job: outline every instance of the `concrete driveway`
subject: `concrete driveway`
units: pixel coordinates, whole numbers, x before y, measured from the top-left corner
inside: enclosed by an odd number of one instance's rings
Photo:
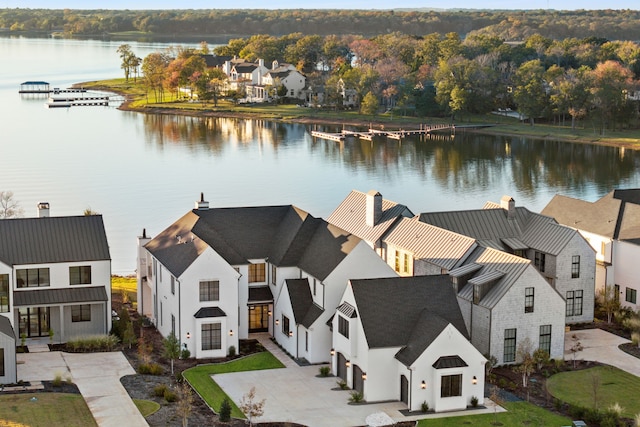
[[[574,344],[572,337],[574,333],[584,348],[581,352],[576,353],[576,360],[581,360],[596,361],[610,365],[640,377],[640,359],[639,359],[624,352],[617,347],[621,344],[630,342],[628,340],[600,329],[589,329],[587,330],[570,331],[565,334],[565,360],[569,361],[573,360],[573,355],[569,350]]]
[[[18,380],[31,381],[53,380],[58,373],[64,381],[69,375],[78,387],[92,414],[99,426],[104,427],[143,427],[148,425],[122,385],[119,380],[122,376],[136,373],[121,352],[113,352],[78,354],[55,352],[39,352],[33,353],[18,354]]]
[[[396,421],[409,421],[427,418],[436,418],[444,416],[469,415],[481,413],[493,413],[494,409],[493,402],[485,398],[485,408],[481,409],[427,415],[420,413],[416,415],[406,416],[400,412],[407,406],[398,401],[353,405],[349,405],[350,390],[339,390],[336,377],[318,377],[319,366],[299,366],[264,334],[256,334],[256,338],[262,343],[264,347],[285,364],[286,368],[278,369],[221,374],[214,375],[214,379],[234,402],[239,403],[253,386],[256,390],[256,401],[265,399],[264,415],[255,421],[259,422],[280,421],[296,422],[311,427],[349,427],[366,425],[365,419],[370,415],[384,413]]]

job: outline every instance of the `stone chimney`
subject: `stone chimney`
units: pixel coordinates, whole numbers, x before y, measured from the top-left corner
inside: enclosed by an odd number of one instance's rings
[[[382,214],[382,195],[378,192],[374,190],[370,190],[366,195],[366,226],[373,227],[380,221]]]
[[[515,219],[515,200],[510,196],[504,195],[501,199],[500,204],[501,208],[502,208],[507,211],[507,218],[510,219]]]
[[[208,210],[209,208],[209,202],[204,200],[204,195],[201,191],[200,198],[200,200],[195,202],[195,209],[198,210]]]
[[[50,206],[48,202],[41,202],[37,204],[38,213],[38,217],[40,218],[49,217],[50,215]]]

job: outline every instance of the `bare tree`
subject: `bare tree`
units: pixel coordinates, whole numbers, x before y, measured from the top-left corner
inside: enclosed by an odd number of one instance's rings
[[[517,348],[516,354],[517,358],[520,363],[514,370],[516,372],[522,374],[522,381],[523,387],[527,387],[529,376],[534,372],[535,368],[535,362],[532,355],[532,345],[530,340],[527,338],[520,342]]]
[[[179,399],[177,404],[176,411],[177,415],[181,417],[182,421],[182,427],[187,427],[188,423],[188,418],[192,412],[193,408],[194,398],[192,390],[190,385],[184,380],[178,387],[178,397]]]
[[[619,297],[613,285],[607,285],[604,287],[599,289],[597,293],[597,299],[600,306],[607,316],[607,323],[611,323],[612,317],[615,312],[620,309],[620,302]]]
[[[14,193],[11,191],[0,191],[0,219],[15,218],[22,217],[24,213],[23,209],[20,207],[19,202],[14,199]]]
[[[264,408],[266,400],[265,398],[260,401],[255,401],[256,395],[255,387],[252,387],[247,394],[243,395],[242,399],[240,403],[240,409],[248,418],[250,426],[254,426],[252,422],[253,418],[262,416],[264,412]]]
[[[581,343],[577,335],[573,334],[571,338],[573,343],[569,350],[572,354],[573,366],[574,370],[576,367],[576,359],[577,353],[582,351],[584,348]]]

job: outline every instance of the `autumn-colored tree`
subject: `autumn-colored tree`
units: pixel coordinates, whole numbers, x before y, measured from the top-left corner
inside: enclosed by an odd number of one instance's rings
[[[598,64],[591,74],[593,81],[591,92],[593,96],[593,101],[594,115],[600,124],[600,131],[603,136],[606,129],[611,128],[615,129],[616,121],[624,122],[630,118],[629,113],[632,105],[627,98],[627,91],[633,84],[633,75],[631,71],[620,63],[620,62],[610,60]]]
[[[266,399],[262,399],[261,401],[256,401],[256,392],[255,387],[252,387],[248,393],[243,396],[239,406],[239,409],[248,417],[249,425],[253,427],[253,419],[257,417],[263,416]]]

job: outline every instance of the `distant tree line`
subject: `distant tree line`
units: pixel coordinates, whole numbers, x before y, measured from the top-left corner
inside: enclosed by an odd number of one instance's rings
[[[575,126],[588,124],[602,133],[606,130],[627,127],[637,119],[640,99],[640,44],[628,41],[610,41],[595,37],[555,40],[535,34],[518,43],[507,43],[495,36],[476,33],[463,39],[455,32],[414,37],[397,32],[371,37],[329,35],[325,36],[294,33],[283,36],[256,35],[246,38],[231,39],[228,44],[212,49],[216,55],[234,56],[251,61],[262,59],[267,63],[276,60],[292,63],[307,76],[308,87],[323,88],[324,105],[339,105],[339,86],[343,85],[356,91],[361,111],[371,113],[384,109],[422,116],[450,115],[453,119],[469,114],[483,114],[493,111],[520,112],[532,125],[538,120]],[[218,70],[207,70],[200,53],[210,51],[204,42],[201,51],[190,49],[151,54],[142,61],[143,74],[150,88],[159,93],[166,89],[176,92],[179,87],[189,85],[210,96],[220,96],[226,76]]]
[[[92,35],[136,31],[151,34],[181,36],[237,36],[257,34],[282,35],[294,33],[325,35],[335,34],[340,35],[351,34],[369,36],[397,32],[420,37],[432,33],[458,33],[462,38],[477,32],[492,37],[497,37],[506,41],[521,41],[535,34],[554,39],[585,38],[594,35],[611,40],[637,40],[640,33],[640,10],[592,10],[564,11],[544,10],[510,11],[478,10],[474,11],[370,10],[223,10],[219,9],[209,10],[61,10],[9,8],[0,10],[0,29],[11,31],[27,31],[62,32],[68,35]]]

